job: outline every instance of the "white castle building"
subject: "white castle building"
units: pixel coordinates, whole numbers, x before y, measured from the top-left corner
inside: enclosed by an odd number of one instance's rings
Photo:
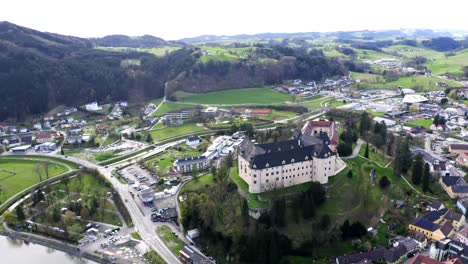
[[[312,181],[324,184],[328,182],[328,177],[336,175],[336,168],[337,154],[330,147],[331,142],[326,132],[319,132],[316,136],[304,135],[297,130],[293,139],[280,142],[265,144],[255,144],[247,138],[241,143],[238,158],[238,163],[239,175],[249,186],[249,192],[254,193],[259,193],[274,189],[287,187]]]

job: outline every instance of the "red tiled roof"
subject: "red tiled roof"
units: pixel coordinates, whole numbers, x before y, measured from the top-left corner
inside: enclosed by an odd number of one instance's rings
[[[269,109],[253,109],[251,113],[252,114],[268,114],[272,111]]]
[[[443,262],[433,259],[427,256],[421,255],[417,255],[410,259],[408,263],[409,264],[461,264],[463,263],[459,258],[451,259],[448,260]]]
[[[35,135],[36,139],[47,139],[52,137],[52,135],[48,133],[40,133]]]
[[[308,121],[303,127],[301,132],[304,134],[313,135],[313,132],[314,128],[319,127],[325,127],[330,128],[331,132],[331,136],[329,133],[328,137],[329,135],[331,142],[332,145],[338,145],[339,141],[338,129],[335,124],[335,122],[331,121],[320,120],[318,121]]]

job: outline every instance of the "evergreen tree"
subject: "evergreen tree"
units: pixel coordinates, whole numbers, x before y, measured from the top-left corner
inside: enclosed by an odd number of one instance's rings
[[[152,143],[153,141],[151,134],[148,133],[145,140],[147,143]]]
[[[369,159],[369,145],[367,142],[364,156],[366,159]]]
[[[390,184],[390,183],[389,179],[385,176],[383,176],[379,181],[379,185],[382,189],[386,189]]]
[[[424,172],[424,162],[420,153],[419,152],[416,156],[414,162],[413,160],[412,175],[412,182],[417,185],[419,185],[421,182]]]
[[[61,147],[61,155],[65,155],[64,152],[63,147]]]
[[[429,180],[431,175],[430,172],[430,168],[428,163],[425,163],[424,167],[424,171],[422,179],[422,188],[423,192],[427,192],[429,189]]]
[[[439,123],[439,118],[440,118],[439,114],[436,114],[436,115],[433,120],[433,123],[436,127]]]
[[[352,170],[349,170],[347,174],[348,179],[349,178],[352,178],[353,176]]]
[[[361,115],[360,119],[359,130],[360,134],[363,135],[365,134],[365,132],[369,131],[370,127],[371,127],[371,120],[368,113],[367,112],[363,112]]]
[[[23,221],[27,218],[26,217],[24,213],[23,209],[21,205],[17,206],[15,210],[16,210],[16,216],[19,221]]]

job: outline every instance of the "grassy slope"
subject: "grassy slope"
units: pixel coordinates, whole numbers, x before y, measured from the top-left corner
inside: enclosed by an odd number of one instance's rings
[[[413,126],[425,126],[423,127],[428,128],[432,125],[433,121],[434,120],[428,119],[420,119],[418,120],[413,120],[407,123],[406,124],[406,125]]]
[[[29,160],[13,159],[9,159],[7,160],[0,160],[0,185],[4,196],[0,196],[0,200],[4,200],[7,199],[16,193],[30,186],[39,182],[39,178],[37,174],[33,171],[34,167],[40,162],[38,161]],[[54,163],[50,163],[49,172],[49,177],[51,177],[65,172],[68,170],[65,166]],[[43,172],[42,180],[46,179],[45,173]],[[9,171],[14,172],[14,174],[9,172]]]
[[[195,107],[194,105],[190,104],[186,104],[171,102],[164,102],[153,115],[156,116],[161,116],[171,111],[176,110],[183,108],[190,108]]]
[[[160,129],[149,131],[153,139],[153,140],[158,141],[177,136],[197,132],[205,131],[205,128],[202,126],[197,126],[196,124],[192,123],[185,123],[185,124],[178,126],[168,127]]]
[[[181,94],[178,99],[181,101],[197,103],[202,104],[271,104],[282,103],[287,101],[291,101],[291,96],[275,91],[270,88],[248,88],[246,89],[234,89],[212,92],[205,93],[201,94]]]

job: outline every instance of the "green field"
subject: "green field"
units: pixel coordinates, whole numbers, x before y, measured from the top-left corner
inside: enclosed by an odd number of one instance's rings
[[[158,110],[153,113],[153,116],[161,116],[167,113],[168,112],[176,110],[183,108],[193,108],[197,105],[179,103],[171,102],[164,102],[158,109]]]
[[[94,158],[95,158],[96,161],[102,161],[110,159],[117,157],[117,155],[115,153],[111,152],[104,152],[102,153],[96,154]]]
[[[192,148],[184,144],[175,147],[171,148],[152,158],[147,160],[150,166],[159,167],[157,168],[161,169],[163,174],[167,174],[168,168],[172,166],[174,161],[177,159],[191,157],[196,157],[202,154],[196,148]]]
[[[283,103],[291,100],[291,96],[283,93],[278,92],[270,88],[248,88],[244,89],[234,89],[212,92],[205,93],[201,94],[194,94],[182,93],[177,96],[178,100],[185,102],[189,102],[201,104],[211,104],[215,105],[232,104],[274,104]]]
[[[458,52],[453,56],[444,57],[434,61],[426,63],[428,67],[434,75],[442,75],[447,73],[458,76],[463,76],[462,66],[468,66],[468,49],[463,50]]]
[[[210,60],[225,61],[235,61],[246,57],[254,47],[243,47],[235,48],[237,47],[217,46],[200,46],[201,49],[208,53],[202,56],[200,60],[205,63]]]
[[[406,123],[407,125],[412,126],[422,126],[426,128],[428,128],[433,124],[433,120],[429,119],[421,119],[417,120],[413,120],[409,122]]]
[[[197,124],[193,123],[185,123],[185,124],[178,126],[167,127],[160,129],[149,131],[153,139],[153,140],[158,141],[164,140],[169,138],[187,134],[198,132],[206,131],[206,129],[202,126],[198,126]]]
[[[39,176],[34,170],[35,166],[42,162],[37,160],[15,159],[0,159],[0,185],[1,189],[0,196],[0,201],[4,201],[15,194],[39,182]],[[54,162],[50,162],[49,167],[49,178],[68,171],[68,169],[63,165]],[[44,169],[41,169],[42,178],[44,181],[47,177]]]
[[[212,185],[216,182],[214,182],[213,174],[209,173],[202,176],[197,177],[197,179],[191,181],[183,186],[181,193],[198,191],[202,191],[207,187]]]
[[[436,85],[437,82],[445,82],[452,86],[456,87],[461,86],[461,84],[453,81],[439,78],[435,77],[426,77],[410,76],[408,77],[400,77],[397,81],[383,83],[373,84],[373,87],[380,88],[386,88],[395,89],[400,86],[404,88],[421,88],[426,91],[429,90],[437,90],[444,89]]]

